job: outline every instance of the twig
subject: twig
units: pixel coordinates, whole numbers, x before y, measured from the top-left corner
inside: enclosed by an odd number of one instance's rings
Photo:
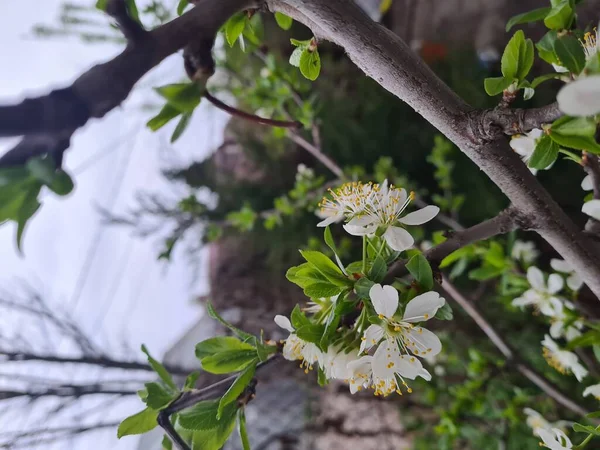
[[[28,439],[35,440],[36,445],[51,443],[66,436],[73,436],[100,429],[111,428],[115,428],[119,425],[118,421],[113,423],[104,423],[86,426],[53,428],[41,428],[21,433],[13,432],[4,432],[0,435],[0,439],[7,435],[7,441],[0,443],[0,448],[29,448],[34,442],[27,441],[23,443],[18,441]],[[54,436],[46,438],[45,435],[55,435],[53,434],[65,435],[63,436]]]
[[[242,111],[226,104],[212,95],[208,92],[205,92],[204,97],[218,108],[230,114],[235,117],[238,117],[251,122],[274,127],[297,129],[302,127],[301,123],[297,121],[289,121],[269,119],[265,118]]]
[[[344,175],[343,171],[333,160],[323,153],[320,149],[316,147],[312,144],[307,141],[299,135],[295,133],[290,131],[288,134],[289,139],[307,151],[311,154],[331,171],[337,177],[341,179]]]
[[[552,398],[558,403],[575,413],[583,416],[590,413],[575,402],[567,395],[563,393],[555,386],[521,360],[511,347],[504,340],[493,327],[479,312],[471,303],[470,301],[457,290],[448,278],[442,275],[442,289],[448,293],[463,309],[475,322],[504,356],[508,362],[519,372]]]

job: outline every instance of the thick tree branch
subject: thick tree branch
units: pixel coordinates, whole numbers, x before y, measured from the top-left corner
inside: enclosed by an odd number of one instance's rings
[[[581,276],[596,296],[600,298],[600,255],[590,238],[577,227],[530,172],[517,155],[510,150],[506,138],[489,136],[481,132],[481,117],[488,113],[482,111],[476,112],[443,83],[423,61],[419,59],[399,37],[373,21],[354,3],[344,0],[266,0],[271,10],[284,12],[308,26],[315,23],[319,37],[329,40],[343,47],[353,62],[388,91],[407,103],[454,143],[503,191],[513,206],[523,214],[536,219],[533,227]],[[544,120],[552,116],[548,114]]]
[[[555,386],[521,360],[519,356],[510,346],[498,333],[494,328],[479,312],[466,297],[461,294],[446,277],[443,276],[442,287],[463,309],[477,324],[504,356],[509,364],[544,392],[558,403],[579,415],[584,416],[590,412],[571,399],[568,395],[563,393]]]
[[[64,357],[56,355],[47,355],[5,350],[0,349],[0,361],[5,362],[19,362],[32,361],[64,364],[93,365],[105,368],[146,371],[150,372],[154,371],[148,363],[115,360],[105,357],[91,357],[87,356],[77,357]],[[167,364],[166,367],[169,372],[174,375],[185,376],[189,375],[194,369],[187,369],[177,366],[172,366]]]
[[[486,138],[491,140],[499,138],[503,135],[509,135],[522,134],[530,131],[535,128],[541,128],[542,124],[552,123],[563,115],[556,102],[543,107],[528,109],[506,109],[498,108],[480,111],[474,111],[472,122],[478,133]]]
[[[120,30],[128,41],[134,43],[140,41],[146,37],[147,32],[140,23],[133,19],[129,14],[125,0],[110,0],[106,6],[106,13],[115,19]]]
[[[429,260],[432,265],[437,266],[447,256],[453,252],[463,247],[472,243],[488,239],[494,236],[507,233],[518,228],[530,228],[530,223],[527,219],[522,217],[518,211],[509,207],[501,212],[495,217],[469,228],[454,232],[449,237],[446,241],[430,249],[424,253],[425,257]],[[391,283],[395,277],[399,277],[407,274],[406,261],[399,261],[391,266],[386,276],[385,283]]]

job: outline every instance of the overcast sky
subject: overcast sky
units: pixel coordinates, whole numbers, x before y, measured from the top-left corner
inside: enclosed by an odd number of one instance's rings
[[[160,247],[156,239],[139,239],[127,228],[111,228],[101,225],[96,205],[114,212],[123,212],[134,205],[134,195],[140,190],[148,190],[176,198],[178,190],[163,180],[159,172],[160,167],[203,158],[222,141],[222,129],[225,118],[205,105],[200,106],[188,133],[174,147],[166,144],[170,130],[160,136],[147,131],[143,125],[151,113],[140,110],[139,105],[160,100],[146,87],[142,87],[119,109],[101,120],[95,120],[77,132],[66,155],[66,168],[75,173],[76,189],[68,198],[45,195],[42,209],[30,223],[24,238],[24,257],[16,253],[14,225],[0,226],[0,287],[10,287],[20,278],[27,279],[51,304],[71,312],[98,343],[117,351],[124,340],[134,349],[144,342],[157,355],[164,353],[177,338],[199,318],[201,311],[193,303],[194,297],[207,291],[205,271],[193,274],[184,258],[177,252],[169,265],[155,260]],[[87,45],[74,38],[43,40],[33,38],[30,31],[34,23],[54,23],[62,0],[5,0],[0,2],[0,58],[3,62],[0,72],[0,103],[4,104],[66,85],[96,62],[102,62],[119,52],[119,45]],[[181,58],[176,55],[142,81],[143,86],[159,85],[178,81],[182,78]],[[106,444],[96,448],[134,449],[135,439],[112,442],[115,431],[105,432]],[[16,141],[0,139],[0,153],[6,151]],[[1,317],[0,326],[5,328],[15,324],[10,317]],[[0,429],[14,428],[0,420]],[[93,0],[78,0],[82,4],[92,4]]]

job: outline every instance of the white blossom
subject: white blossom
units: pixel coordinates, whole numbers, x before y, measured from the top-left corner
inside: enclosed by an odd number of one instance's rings
[[[372,183],[365,184],[358,182],[347,183],[336,189],[328,189],[331,198],[324,198],[319,204],[319,208],[316,215],[325,220],[317,224],[318,227],[325,227],[333,223],[339,222],[345,219],[351,218],[358,214],[362,213],[369,197],[373,195],[373,187]]]
[[[579,275],[575,271],[566,261],[558,259],[552,259],[550,262],[551,267],[558,272],[564,273],[568,275],[566,281],[567,285],[570,289],[574,291],[578,291],[583,285],[583,281]]]
[[[284,341],[283,354],[284,358],[288,360],[301,360],[302,362],[301,367],[304,367],[306,372],[312,369],[314,364],[319,364],[323,367],[323,354],[316,344],[304,341],[295,334],[295,330],[287,317],[280,315],[276,315],[274,319],[275,323],[280,327],[290,332],[289,337]]]
[[[539,251],[535,248],[535,244],[530,241],[525,242],[525,241],[516,240],[513,245],[511,253],[512,258],[516,260],[520,260],[526,264],[531,264],[536,260],[539,255]]]
[[[600,220],[600,200],[598,199],[593,199],[583,204],[582,211],[583,212],[594,219],[599,220]]]
[[[323,360],[323,369],[327,379],[350,380],[352,373],[348,366],[349,363],[358,359],[358,350],[354,349],[348,352],[338,346],[336,347],[330,346],[324,355]]]
[[[557,428],[553,428],[550,430],[542,429],[538,430],[538,436],[543,440],[543,445],[551,450],[569,450],[573,448],[573,444],[563,431]]]
[[[523,135],[517,135],[513,136],[510,142],[510,146],[516,153],[520,155],[523,161],[527,164],[533,155],[537,142],[543,135],[543,131],[536,128]],[[537,169],[530,168],[530,170],[534,175],[537,173]],[[546,169],[550,167],[549,165]]]
[[[590,191],[593,190],[593,180],[591,175],[587,175],[582,181],[581,186],[582,189],[586,191]]]
[[[559,108],[562,112],[570,116],[591,116],[600,113],[600,75],[591,75],[576,80],[563,86],[557,95],[557,100]]]
[[[538,430],[542,429],[550,431],[553,425],[547,421],[539,412],[530,408],[524,408],[523,411],[527,416],[526,420],[526,424],[533,430],[534,435],[538,435]]]
[[[564,308],[551,318],[552,323],[550,329],[550,334],[552,338],[557,339],[563,337],[569,342],[582,335],[581,330],[584,326],[583,322],[579,319],[572,321],[564,312]]]
[[[583,396],[586,397],[590,395],[594,396],[596,399],[600,400],[600,384],[594,384],[596,385],[587,386],[583,392]]]
[[[551,366],[561,373],[566,374],[571,373],[580,381],[589,373],[581,364],[576,354],[569,351],[561,350],[555,342],[546,334],[542,343],[544,356],[550,366]]]
[[[551,274],[546,284],[543,273],[537,267],[533,266],[527,270],[527,279],[531,287],[519,297],[512,301],[512,306],[525,306],[532,305],[543,314],[551,317],[556,316],[557,312],[561,310],[563,305],[560,299],[554,295],[563,288],[563,280],[561,276],[557,274]]]

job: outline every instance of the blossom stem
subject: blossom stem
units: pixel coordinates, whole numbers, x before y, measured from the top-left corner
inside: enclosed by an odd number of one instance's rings
[[[589,434],[580,444],[575,447],[575,449],[581,450],[581,449],[585,448],[590,441],[591,441],[594,436],[593,434]],[[600,425],[596,427],[595,431],[600,431]]]

